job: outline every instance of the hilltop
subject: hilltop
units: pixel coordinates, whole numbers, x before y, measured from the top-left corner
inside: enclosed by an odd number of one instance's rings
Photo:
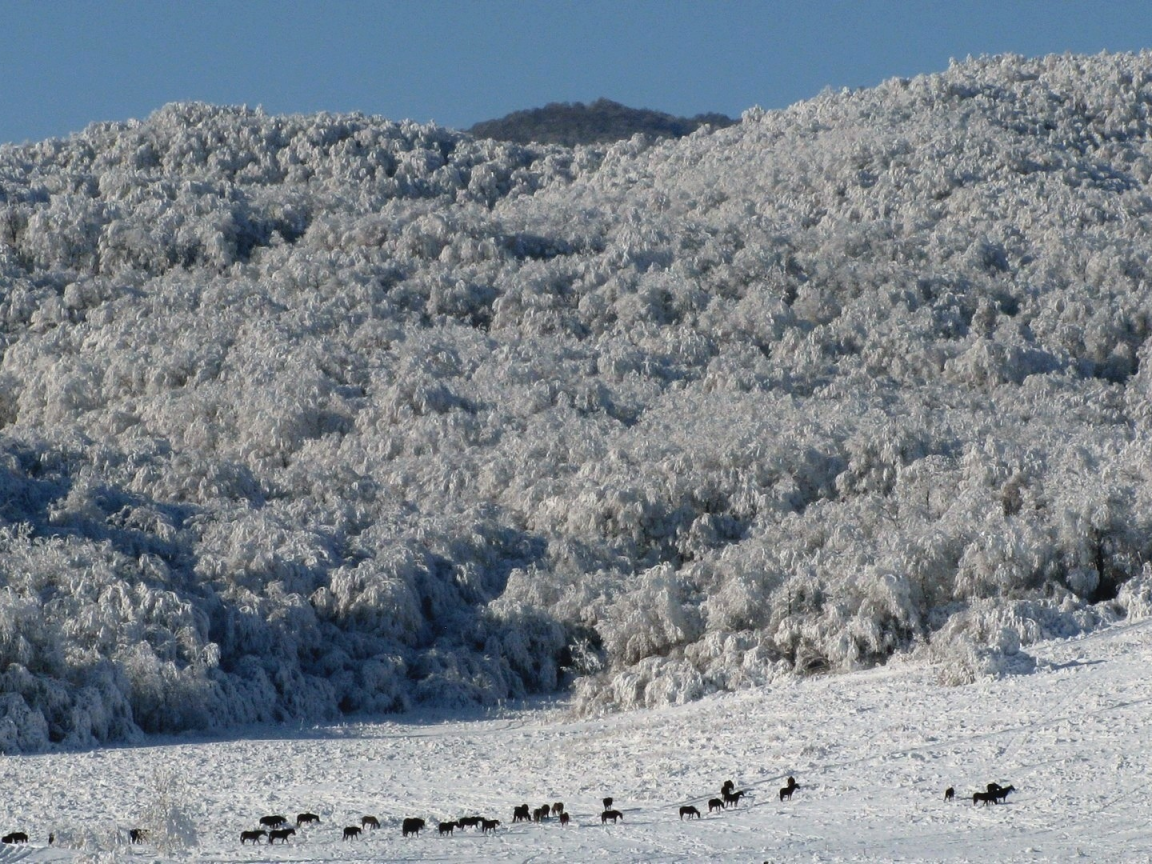
[[[583,144],[607,144],[641,134],[659,138],[681,138],[706,125],[715,128],[724,128],[736,124],[736,120],[719,113],[709,113],[687,118],[644,109],[634,109],[610,100],[601,98],[591,103],[550,103],[544,107],[514,112],[503,117],[474,124],[467,131],[479,138],[489,138],[523,144],[539,143],[572,146]]]

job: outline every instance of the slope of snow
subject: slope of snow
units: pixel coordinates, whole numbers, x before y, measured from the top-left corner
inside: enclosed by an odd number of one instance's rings
[[[1152,728],[1152,621],[1115,626],[1082,638],[1036,645],[1037,672],[950,689],[935,685],[929,669],[907,665],[846,675],[813,677],[766,689],[714,696],[688,705],[576,720],[561,706],[503,710],[485,718],[424,716],[393,723],[256,729],[232,741],[174,741],[141,747],[6,758],[0,778],[0,828],[30,833],[29,847],[1,849],[4,859],[48,860],[331,861],[861,861],[1138,861],[1151,854],[1148,728]],[[159,852],[153,843],[131,848],[115,831],[142,824],[158,790],[180,799],[196,825],[198,846]],[[275,848],[240,846],[239,836],[265,814],[313,811],[323,820]],[[573,824],[512,824],[513,806],[564,802]],[[494,835],[465,830],[440,838],[433,823],[472,814],[502,820]],[[749,794],[737,807],[709,814],[707,804],[727,778]],[[1016,789],[1001,806],[973,806],[970,795],[991,780]],[[359,841],[342,841],[342,829],[370,813],[382,824]],[[401,838],[400,820],[416,815],[433,827],[417,838]],[[604,795],[612,795],[624,820],[604,826],[598,817]],[[83,849],[46,847],[49,830],[87,844]],[[777,792],[789,774],[801,785],[790,802],[780,802]],[[696,805],[704,815],[698,822],[678,819],[680,805]],[[946,786],[957,788],[956,801],[943,801]]]

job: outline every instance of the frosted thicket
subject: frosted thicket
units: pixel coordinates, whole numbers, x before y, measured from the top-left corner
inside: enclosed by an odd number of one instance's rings
[[[798,672],[857,669],[909,650],[952,682],[1032,668],[1026,645],[1152,609],[1152,365],[1148,346],[1152,244],[1152,54],[981,59],[867,91],[829,92],[780,112],[748,111],[739,126],[657,144],[639,137],[603,149],[504,145],[440,128],[356,115],[276,116],[197,104],[170,105],[142,122],[95,125],[69,139],[0,148],[0,579],[0,748],[7,752],[247,723],[495,701],[572,685],[583,710],[673,703]]]

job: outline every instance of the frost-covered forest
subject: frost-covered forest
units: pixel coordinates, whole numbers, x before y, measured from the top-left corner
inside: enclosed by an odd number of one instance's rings
[[[1152,317],[1152,54],[985,58],[858,92],[827,92],[782,111],[748,110],[739,125],[670,142],[635,138],[605,148],[502,144],[442,128],[358,115],[281,116],[196,104],[169,105],[142,122],[95,125],[67,139],[0,148],[0,579],[0,748],[7,753],[254,722],[481,703],[571,687],[581,711],[665,704],[811,672],[857,670],[904,651],[935,665],[944,684],[1031,668],[1027,645],[1152,608],[1152,348],[1146,343]]]

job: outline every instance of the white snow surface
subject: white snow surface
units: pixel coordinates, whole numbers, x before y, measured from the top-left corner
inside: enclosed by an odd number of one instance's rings
[[[1152,852],[1147,744],[1152,713],[1152,622],[1117,625],[1080,638],[1036,644],[1037,670],[1029,674],[946,688],[921,664],[900,664],[856,673],[798,679],[766,688],[712,696],[686,705],[578,719],[562,705],[494,711],[485,717],[413,715],[399,722],[254,728],[234,740],[175,740],[138,747],[7,757],[0,782],[0,826],[29,833],[29,845],[1,847],[0,860],[377,861],[733,861],[1145,861]],[[169,793],[183,784],[183,811],[195,824],[196,844],[159,853],[154,844],[127,845],[126,829],[140,824],[163,776]],[[312,811],[322,819],[277,847],[240,845],[239,832],[255,828],[260,815]],[[512,824],[512,807],[564,801],[572,823]],[[502,820],[494,835],[465,829],[440,837],[434,824],[471,814]],[[727,778],[749,794],[736,808],[709,814],[707,804]],[[971,793],[992,781],[1017,789],[999,806],[973,806]],[[342,841],[342,826],[358,824],[363,815],[376,815],[381,827],[357,841]],[[604,826],[599,817],[604,795],[611,795],[624,820]],[[419,837],[401,837],[400,821],[418,815],[430,825]],[[781,802],[776,792],[790,774],[801,784],[791,802]],[[48,847],[48,831],[72,838],[83,848]],[[705,814],[697,822],[678,819],[680,805],[695,805]],[[957,789],[955,801],[942,800],[947,786]]]

